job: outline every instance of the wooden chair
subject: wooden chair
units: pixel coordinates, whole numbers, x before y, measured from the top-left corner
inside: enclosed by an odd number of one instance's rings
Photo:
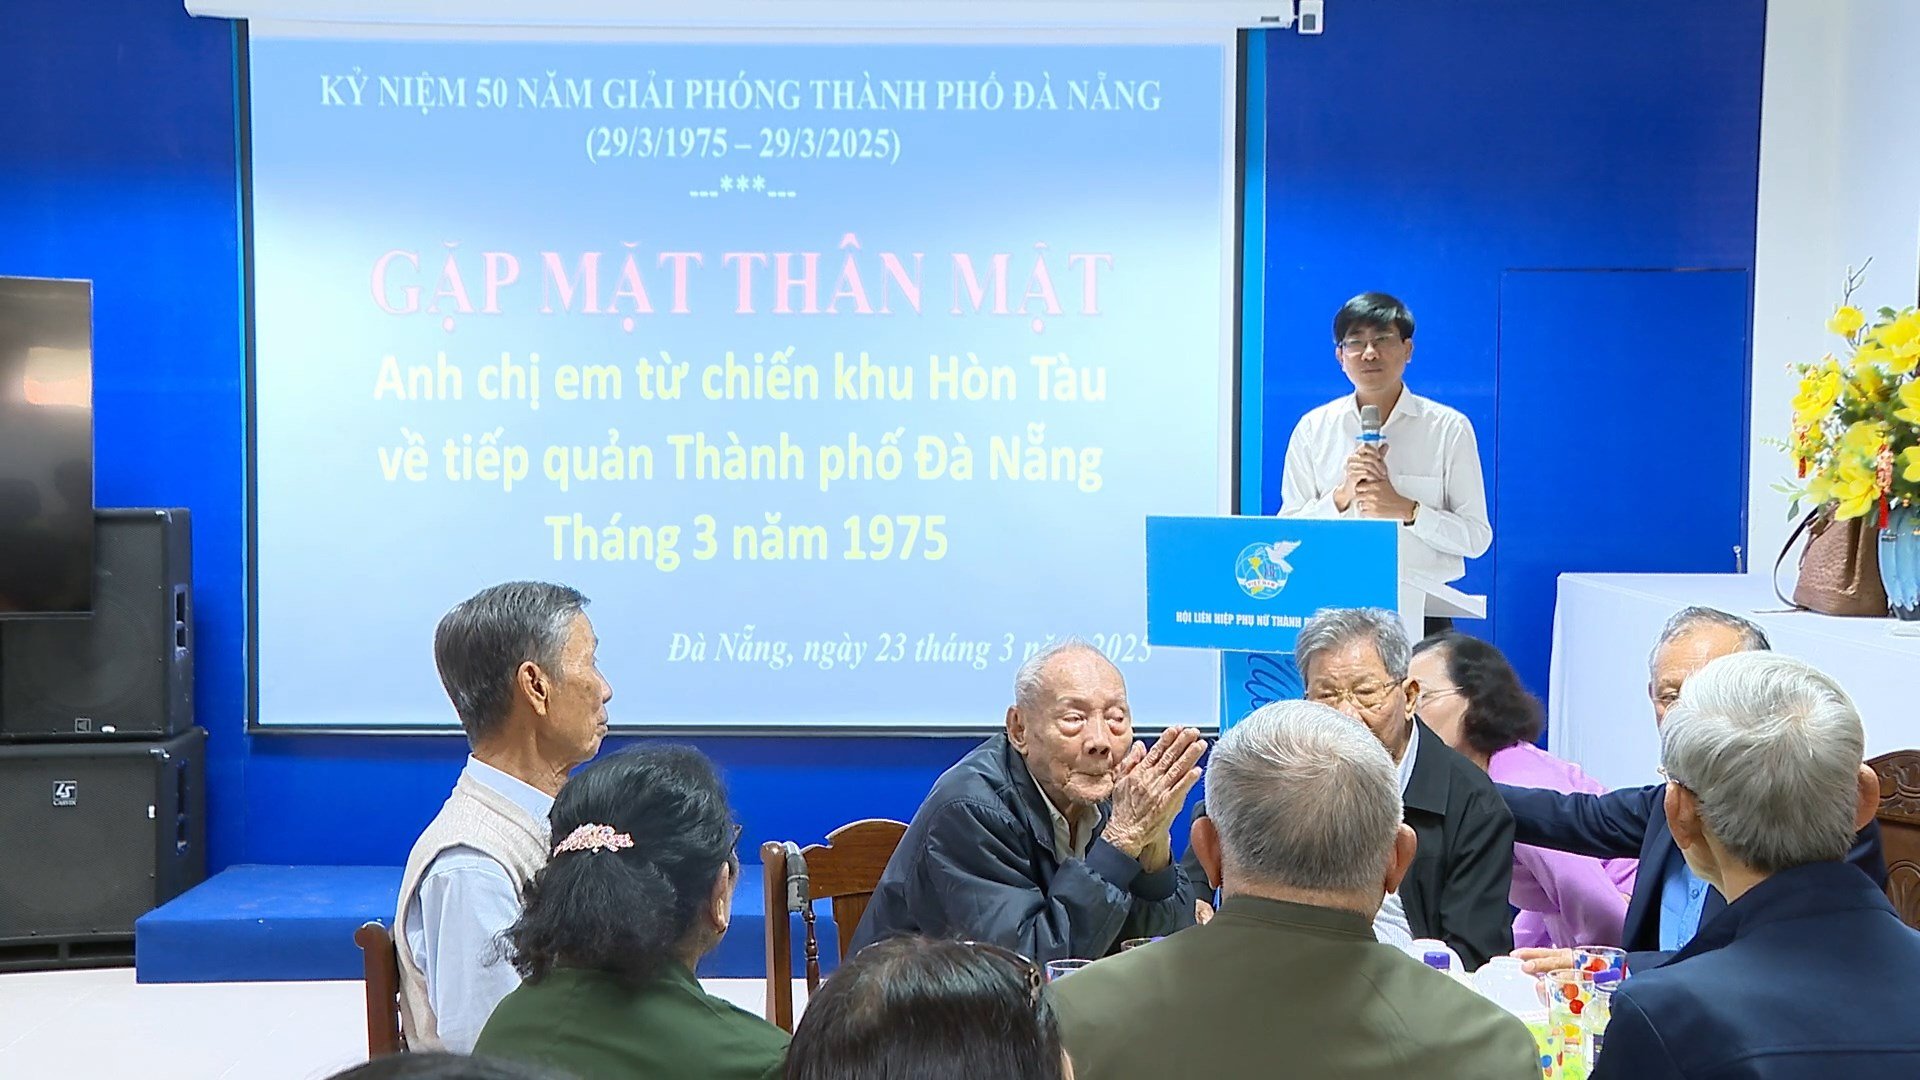
[[[401,1025],[399,1001],[399,985],[400,975],[397,951],[392,936],[384,925],[377,921],[369,921],[355,932],[354,940],[363,952],[363,975],[369,1059],[403,1052],[407,1049]]]
[[[767,973],[767,1019],[790,1033],[794,1027],[791,915],[800,914],[805,929],[804,960],[809,994],[818,989],[821,979],[813,900],[831,899],[841,960],[845,961],[855,932],[891,856],[907,830],[905,823],[882,819],[868,819],[844,825],[829,834],[826,843],[801,848],[790,842],[766,842],[761,848],[764,872]]]
[[[1887,894],[1896,910],[1907,925],[1920,929],[1920,750],[1902,750],[1883,755],[1867,762],[1880,777],[1881,799],[1876,816],[1881,827],[1883,848],[1888,869]]]

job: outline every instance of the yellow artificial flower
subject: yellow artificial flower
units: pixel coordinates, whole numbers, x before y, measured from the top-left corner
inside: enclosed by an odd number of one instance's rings
[[[1855,366],[1849,386],[1854,397],[1867,401],[1876,401],[1884,397],[1887,385],[1886,377],[1878,365],[1865,364]]]
[[[1920,365],[1920,338],[1917,338],[1892,350],[1887,365],[1893,373],[1901,375],[1912,374]]]
[[[1909,482],[1920,483],[1920,444],[1903,451],[1899,457],[1904,466],[1902,477]]]
[[[1814,474],[1809,477],[1805,493],[1805,498],[1814,505],[1823,505],[1831,500],[1831,478],[1829,473],[1823,471]]]
[[[1813,370],[1803,377],[1798,392],[1791,403],[1797,422],[1810,427],[1817,426],[1838,399],[1841,388],[1842,379],[1838,370],[1830,367]]]
[[[1854,455],[1871,463],[1887,440],[1887,426],[1881,422],[1863,420],[1850,425],[1840,440],[1839,449],[1843,455]]]
[[[1901,407],[1892,414],[1897,419],[1910,424],[1920,425],[1920,380],[1910,379],[1901,385],[1896,396]]]
[[[1876,328],[1871,335],[1873,339],[1889,349],[1894,350],[1920,339],[1920,311],[1910,309],[1890,321]]]
[[[1836,519],[1845,520],[1862,517],[1876,507],[1882,494],[1874,468],[1849,460],[1840,463],[1834,471],[1829,497],[1838,504],[1835,513]]]
[[[1868,344],[1862,346],[1862,353],[1871,349],[1874,362],[1885,363],[1895,374],[1911,374],[1920,364],[1920,310],[1908,309],[1893,319],[1873,330]]]
[[[1866,321],[1863,312],[1850,305],[1839,307],[1834,315],[1827,321],[1826,326],[1830,332],[1844,337],[1848,337],[1859,331]]]
[[[1894,352],[1880,343],[1871,340],[1862,344],[1853,354],[1850,365],[1855,370],[1868,366],[1887,365],[1891,366],[1895,358]]]

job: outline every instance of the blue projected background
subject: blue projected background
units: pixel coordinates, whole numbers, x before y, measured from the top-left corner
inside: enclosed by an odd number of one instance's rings
[[[445,609],[486,584],[517,577],[565,581],[589,594],[616,726],[979,728],[998,724],[1017,663],[1052,635],[1089,636],[1122,664],[1142,726],[1212,721],[1219,689],[1214,656],[1146,646],[1141,517],[1225,510],[1231,50],[1219,45],[796,44],[255,39],[251,48],[258,721],[266,726],[427,727],[454,723],[431,663],[431,631]]]

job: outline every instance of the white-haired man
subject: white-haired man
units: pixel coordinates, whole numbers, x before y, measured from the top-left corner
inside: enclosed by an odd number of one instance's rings
[[[1872,818],[1880,799],[1877,780],[1859,769],[1865,741],[1859,714],[1839,685],[1809,665],[1787,657],[1751,652],[1716,659],[1687,682],[1662,727],[1665,817],[1691,870],[1724,895],[1728,904],[1664,967],[1634,975],[1618,990],[1594,1080],[1707,1078],[1783,1080],[1863,1076],[1920,1076],[1920,1012],[1910,992],[1920,981],[1920,935],[1903,925],[1880,888],[1844,861],[1859,829]]]
[[[853,947],[901,934],[970,938],[1013,949],[1035,960],[1102,957],[1130,937],[1167,934],[1194,922],[1194,890],[1172,858],[1171,825],[1201,774],[1198,763],[1206,747],[1193,727],[1166,728],[1151,749],[1135,741],[1125,682],[1117,668],[1093,646],[1071,638],[1038,652],[1019,668],[1003,734],[993,736],[940,777],[890,860],[856,933]]]
[[[1066,1047],[1079,1080],[1157,1080],[1202,1072],[1212,1080],[1285,1076],[1391,1080],[1414,1076],[1539,1080],[1539,1059],[1533,1038],[1518,1018],[1375,937],[1371,920],[1415,862],[1415,831],[1402,821],[1399,771],[1378,738],[1328,706],[1291,700],[1265,706],[1223,735],[1209,762],[1205,793],[1212,813],[1195,824],[1193,845],[1209,876],[1222,882],[1223,905],[1207,924],[1091,966],[1051,987]]]
[[[1625,915],[1622,946],[1629,951],[1629,970],[1646,970],[1665,962],[1726,907],[1726,898],[1692,871],[1676,843],[1665,815],[1664,784],[1597,794],[1571,793],[1497,785],[1514,817],[1517,839],[1523,843],[1602,858],[1638,858],[1637,880]],[[1649,657],[1648,692],[1656,726],[1661,726],[1692,676],[1722,657],[1771,649],[1762,628],[1739,615],[1694,605],[1677,612],[1667,621]],[[1848,858],[1878,887],[1887,877],[1877,822],[1869,821],[1856,837]],[[1530,971],[1542,972],[1572,965],[1571,949],[1519,949]],[[1872,774],[1866,766],[1855,763],[1863,774]]]

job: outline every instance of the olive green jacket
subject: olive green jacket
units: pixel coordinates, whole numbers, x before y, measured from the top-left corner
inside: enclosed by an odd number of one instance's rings
[[[1533,1035],[1520,1020],[1453,979],[1374,939],[1369,920],[1358,913],[1234,895],[1210,922],[1104,960],[1050,985],[1077,1080],[1162,1080],[1197,1075],[1207,1080],[1345,1078],[1349,1080],[1539,1080],[1541,1069]]]
[[[501,1001],[480,1033],[474,1055],[507,1058],[550,1069],[574,1080],[760,1080],[781,1075],[789,1035],[765,1020],[705,992],[688,969],[673,963],[645,988],[627,991],[606,973],[558,968],[536,985],[524,984]]]

